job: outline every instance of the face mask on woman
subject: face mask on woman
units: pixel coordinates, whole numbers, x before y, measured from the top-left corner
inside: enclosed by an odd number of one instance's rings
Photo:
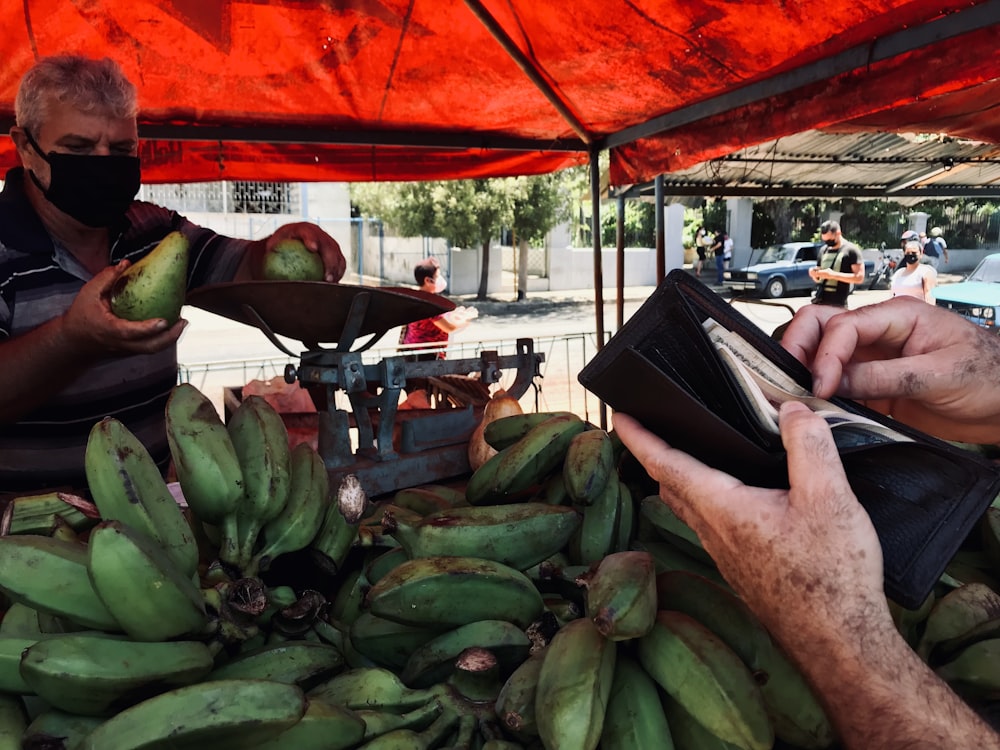
[[[918,260],[918,253],[908,253],[904,255],[904,259],[907,265],[917,264]]]
[[[447,286],[447,282],[442,276],[437,276],[434,281],[434,291],[439,294],[443,293]]]

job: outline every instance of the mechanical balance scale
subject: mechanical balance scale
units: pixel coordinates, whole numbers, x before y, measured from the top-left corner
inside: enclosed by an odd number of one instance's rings
[[[539,375],[544,355],[535,352],[533,339],[517,339],[516,354],[501,356],[495,351],[484,351],[476,358],[408,362],[401,353],[372,364],[364,364],[361,354],[393,328],[451,311],[456,304],[440,296],[413,289],[368,287],[303,281],[250,281],[210,285],[191,292],[186,303],[259,329],[281,351],[301,363],[285,367],[285,381],[305,386],[321,404],[318,413],[318,448],[335,488],[346,474],[355,474],[370,497],[400,489],[468,474],[467,442],[482,415],[470,404],[463,407],[400,411],[396,408],[408,379],[477,374],[484,385],[497,384],[504,370],[516,370],[516,377],[506,392],[519,399]],[[277,336],[300,341],[306,350],[297,356]],[[351,412],[338,408],[335,397],[339,390],[346,394]],[[350,428],[357,429],[357,449],[353,447]],[[319,345],[334,342],[332,348]]]

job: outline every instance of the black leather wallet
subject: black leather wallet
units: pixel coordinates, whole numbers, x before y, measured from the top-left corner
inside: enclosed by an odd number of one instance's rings
[[[811,391],[811,373],[774,340],[712,291],[682,270],[672,271],[640,308],[579,373],[579,382],[614,409],[633,416],[669,443],[751,485],[787,488],[787,463],[779,435],[763,413],[769,410],[754,382],[762,382],[764,390],[790,391],[795,399]],[[825,404],[810,403],[828,417],[850,485],[872,519],[884,552],[886,594],[902,606],[915,608],[923,602],[970,531],[1000,491],[1000,469],[982,457],[927,435],[850,400],[833,397]]]

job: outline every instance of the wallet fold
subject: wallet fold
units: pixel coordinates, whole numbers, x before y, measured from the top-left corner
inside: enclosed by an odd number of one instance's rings
[[[680,269],[672,271],[639,309],[578,374],[581,384],[617,411],[631,415],[671,445],[754,486],[788,487],[787,461],[780,437],[759,413],[769,408],[745,374],[755,367],[733,369],[741,350],[750,364],[762,356],[761,373],[775,367],[778,381],[798,397],[798,389],[811,394],[811,373],[772,338],[706,286]],[[848,399],[832,397],[824,414],[831,425],[849,483],[873,522],[883,550],[886,595],[904,607],[916,608],[923,602],[966,537],[1000,491],[1000,469],[983,457],[925,434]],[[708,330],[735,333],[737,356],[721,355]]]

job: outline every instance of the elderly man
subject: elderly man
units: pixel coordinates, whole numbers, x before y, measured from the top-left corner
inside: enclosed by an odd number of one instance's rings
[[[340,281],[346,264],[338,244],[314,224],[286,224],[269,237],[255,242],[224,237],[195,225],[173,211],[134,200],[140,184],[136,91],[115,62],[68,55],[43,59],[23,76],[16,99],[16,124],[10,131],[22,166],[8,172],[0,199],[0,382],[0,492],[19,492],[57,486],[84,489],[83,453],[91,427],[104,416],[118,417],[145,445],[164,469],[169,459],[164,426],[165,402],[176,379],[176,344],[186,321],[171,325],[160,319],[132,322],[115,317],[109,307],[109,292],[124,268],[148,254],[169,231],[180,230],[190,240],[189,289],[209,283],[254,278],[266,253],[281,239],[297,238],[322,257],[327,281]]]

